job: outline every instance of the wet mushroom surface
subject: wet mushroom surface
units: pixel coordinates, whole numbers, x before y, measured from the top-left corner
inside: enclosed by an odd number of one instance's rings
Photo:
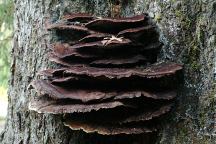
[[[47,55],[50,61],[56,64],[56,68],[52,68],[43,70],[37,73],[41,78],[31,82],[31,86],[38,95],[30,100],[29,109],[39,113],[62,114],[64,125],[74,130],[82,130],[88,133],[96,133],[104,135],[137,134],[156,132],[162,128],[161,122],[171,111],[176,99],[179,79],[183,65],[172,62],[161,62],[156,59],[163,45],[159,40],[159,33],[147,14],[143,14],[131,17],[121,18],[105,18],[97,17],[84,13],[65,14],[60,20],[47,26],[47,30],[54,32],[58,40],[54,43],[50,44],[50,51]]]

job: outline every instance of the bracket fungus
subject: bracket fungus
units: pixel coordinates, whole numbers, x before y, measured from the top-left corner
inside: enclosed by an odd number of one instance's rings
[[[182,69],[182,65],[171,62],[157,62],[157,56],[161,48],[162,44],[159,40],[159,34],[156,29],[149,21],[148,15],[144,14],[132,17],[124,18],[100,18],[87,14],[78,13],[78,14],[66,14],[59,23],[50,25],[47,29],[55,32],[60,41],[51,45],[51,50],[48,55],[50,61],[58,64],[58,68],[42,70],[39,73],[44,79],[32,81],[31,85],[36,91],[38,96],[32,99],[29,105],[30,109],[40,113],[62,114],[64,117],[64,124],[73,130],[82,130],[88,133],[94,132],[104,135],[133,134],[149,133],[157,131],[161,126],[161,121],[171,110],[177,94],[176,90],[178,86],[178,75]]]

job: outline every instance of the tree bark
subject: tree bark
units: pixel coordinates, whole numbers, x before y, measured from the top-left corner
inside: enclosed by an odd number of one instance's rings
[[[15,31],[12,52],[11,77],[10,81],[8,114],[5,129],[0,136],[0,143],[5,144],[103,144],[124,144],[139,144],[162,143],[166,144],[199,143],[214,143],[216,132],[216,118],[215,110],[216,108],[214,88],[214,69],[216,42],[216,4],[215,0],[151,0],[128,0],[124,2],[121,8],[121,16],[128,16],[148,12],[160,29],[161,41],[165,44],[160,55],[160,60],[165,60],[178,62],[184,64],[184,77],[183,84],[179,88],[179,92],[176,106],[163,129],[157,137],[152,137],[152,135],[122,136],[112,137],[93,134],[87,134],[77,131],[73,131],[63,125],[62,120],[62,116],[58,115],[39,114],[28,110],[28,104],[30,99],[35,96],[35,92],[28,89],[29,84],[33,79],[37,79],[37,72],[50,66],[46,56],[48,50],[48,46],[53,36],[46,31],[46,25],[47,19],[58,20],[64,12],[85,12],[93,14],[97,16],[110,16],[110,9],[108,1],[98,0],[74,0],[68,1],[46,0],[15,0],[15,17],[14,21]]]

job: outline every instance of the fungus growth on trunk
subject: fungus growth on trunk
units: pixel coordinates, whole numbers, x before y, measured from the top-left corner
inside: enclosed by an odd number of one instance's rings
[[[162,46],[159,40],[159,34],[154,26],[150,24],[148,15],[144,14],[132,17],[124,18],[99,18],[88,14],[81,13],[77,14],[67,14],[57,23],[48,26],[48,30],[55,32],[59,40],[58,42],[52,44],[50,53],[48,54],[50,61],[58,64],[59,68],[44,70],[38,73],[45,78],[33,81],[31,85],[37,92],[38,96],[30,101],[29,108],[40,113],[63,114],[64,118],[64,124],[73,130],[82,130],[89,133],[94,132],[105,135],[130,134],[137,134],[154,132],[160,129],[161,125],[160,121],[169,113],[173,105],[176,95],[178,75],[182,68],[182,65],[170,62],[157,62],[157,56]]]

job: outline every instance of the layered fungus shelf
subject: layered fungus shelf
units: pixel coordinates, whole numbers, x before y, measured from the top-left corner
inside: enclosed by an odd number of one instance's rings
[[[115,19],[113,18],[101,18],[82,13],[79,14],[67,14],[61,20],[56,23],[49,25],[47,29],[54,32],[58,38],[57,42],[50,45],[51,49],[48,55],[50,60],[59,66],[55,69],[47,69],[39,72],[43,79],[33,81],[31,85],[37,92],[37,97],[33,98],[30,103],[29,108],[40,113],[63,114],[64,118],[64,124],[73,130],[82,130],[89,133],[96,132],[103,135],[132,134],[137,134],[154,132],[160,129],[161,125],[161,120],[170,112],[177,94],[176,95],[178,76],[182,68],[182,65],[170,62],[157,62],[157,56],[163,44],[159,40],[159,34],[154,26],[149,21],[148,15],[144,14],[132,17]]]

